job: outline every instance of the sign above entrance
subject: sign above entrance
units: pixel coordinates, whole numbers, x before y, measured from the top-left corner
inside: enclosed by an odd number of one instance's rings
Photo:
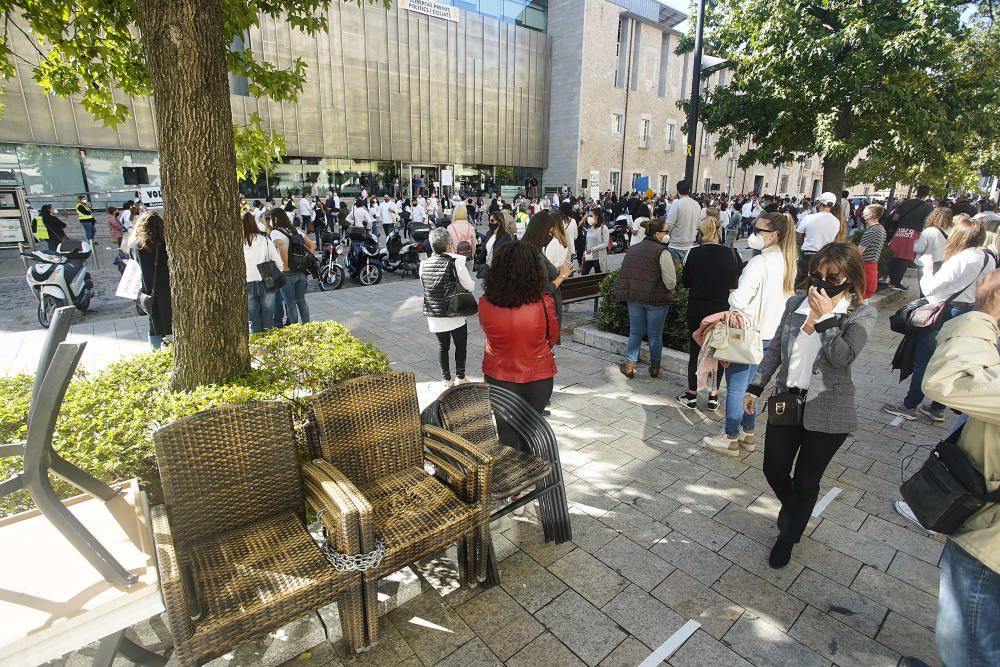
[[[416,12],[437,18],[440,18],[454,22],[459,22],[460,10],[456,7],[451,6],[429,0],[399,0],[399,6],[403,9]]]

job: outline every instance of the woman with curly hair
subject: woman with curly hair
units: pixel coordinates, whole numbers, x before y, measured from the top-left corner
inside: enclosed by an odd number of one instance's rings
[[[556,366],[552,350],[558,339],[559,328],[554,298],[545,291],[549,281],[545,268],[539,261],[537,247],[523,241],[514,241],[495,248],[491,268],[484,281],[484,294],[478,303],[480,324],[486,338],[482,369],[487,383],[506,388],[519,395],[541,414],[551,397]],[[502,438],[506,434],[500,433],[502,442],[516,442],[517,438]],[[564,265],[563,273],[571,271]]]
[[[141,291],[151,296],[151,304],[148,314],[148,339],[152,348],[159,349],[162,345],[164,337],[172,336],[172,312],[168,256],[165,240],[163,219],[157,211],[147,211],[140,216],[135,226],[135,244],[131,252],[134,260],[138,262],[141,273]]]

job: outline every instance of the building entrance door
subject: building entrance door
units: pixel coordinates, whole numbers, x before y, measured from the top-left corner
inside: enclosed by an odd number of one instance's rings
[[[435,188],[435,183],[439,183],[440,177],[440,171],[439,167],[432,165],[411,164],[409,165],[404,165],[404,173],[408,176],[405,190],[410,197],[416,197],[422,194],[426,196],[430,194]]]

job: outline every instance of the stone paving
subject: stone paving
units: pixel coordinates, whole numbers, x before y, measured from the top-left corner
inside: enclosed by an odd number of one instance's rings
[[[888,367],[897,337],[888,331],[889,308],[882,307],[875,334],[855,367],[861,424],[829,466],[820,494],[839,487],[839,496],[810,524],[787,569],[770,570],[765,559],[775,536],[778,505],[762,474],[763,448],[735,459],[702,449],[700,439],[721,429],[719,413],[681,410],[671,398],[682,389],[683,377],[669,373],[654,381],[642,366],[633,381],[617,372],[619,358],[569,340],[555,351],[559,369],[549,419],[558,436],[573,523],[573,542],[546,545],[532,511],[493,523],[493,533],[503,584],[490,590],[456,588],[454,554],[444,554],[396,576],[379,646],[361,655],[346,656],[339,641],[334,609],[323,610],[241,648],[212,664],[433,665],[638,665],[690,618],[702,625],[668,660],[675,667],[746,665],[897,665],[901,655],[913,655],[937,666],[933,635],[942,540],[915,529],[892,512],[902,469],[915,470],[922,456],[910,459],[920,445],[934,445],[946,431],[923,420],[895,426],[880,405],[905,393]],[[313,318],[338,320],[386,352],[396,369],[415,371],[423,406],[441,390],[434,342],[422,317],[419,282],[392,281],[375,287],[309,295]],[[133,318],[75,327],[72,336],[90,341],[86,365],[93,368],[143,348],[144,319]],[[0,373],[33,366],[36,334],[0,333]],[[161,618],[134,628],[139,638],[156,649],[169,646],[169,635]],[[484,340],[476,320],[471,320],[468,369],[480,368]],[[59,662],[80,665],[94,654],[91,646]],[[588,316],[588,304],[572,308],[569,325]]]

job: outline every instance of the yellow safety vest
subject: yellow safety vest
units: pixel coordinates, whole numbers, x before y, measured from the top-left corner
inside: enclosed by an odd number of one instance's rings
[[[35,229],[34,234],[37,240],[41,241],[49,238],[47,229],[41,217],[42,216],[36,216],[33,221]]]
[[[76,203],[76,209],[78,217],[81,222],[92,222],[94,219],[93,215],[89,208],[86,204],[80,203]]]

